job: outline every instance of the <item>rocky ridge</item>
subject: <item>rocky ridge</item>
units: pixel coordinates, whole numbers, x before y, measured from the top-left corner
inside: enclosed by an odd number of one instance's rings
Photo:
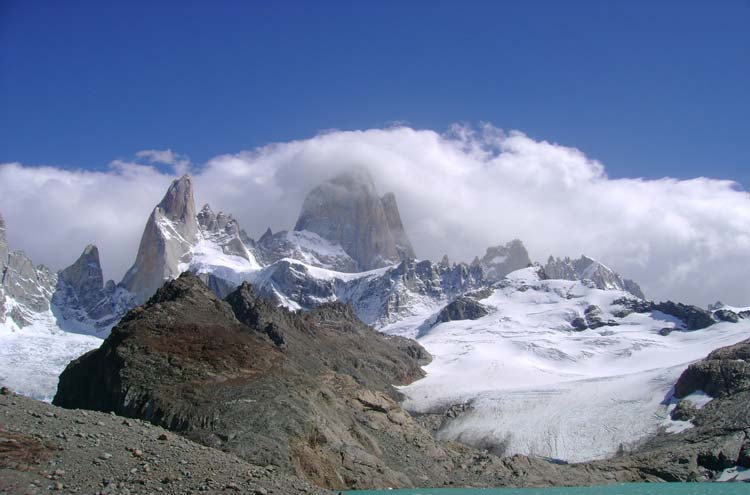
[[[550,257],[543,268],[547,277],[552,279],[573,280],[590,280],[597,289],[614,289],[626,291],[641,299],[645,299],[645,295],[639,285],[631,280],[625,279],[605,265],[587,256],[584,255],[577,259]]]

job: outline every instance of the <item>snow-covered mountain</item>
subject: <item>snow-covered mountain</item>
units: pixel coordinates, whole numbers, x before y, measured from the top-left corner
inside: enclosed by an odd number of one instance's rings
[[[437,436],[510,455],[519,453],[575,462],[607,457],[636,446],[638,442],[662,429],[690,427],[674,423],[667,417],[675,402],[671,400],[671,389],[681,372],[692,362],[702,358],[713,349],[739,342],[750,336],[750,318],[734,323],[718,323],[702,330],[690,330],[683,318],[699,309],[661,304],[659,310],[621,289],[600,289],[587,282],[548,279],[540,268],[534,267],[512,272],[489,291],[474,296],[486,312],[475,319],[442,322],[432,327],[418,340],[435,358],[426,368],[427,377],[401,389],[406,395],[405,409],[421,413],[446,413]]]
[[[294,230],[273,233],[270,229],[255,242],[229,213],[214,212],[208,204],[196,211],[192,178],[186,175],[174,181],[149,217],[133,265],[120,283],[104,282],[96,246],[87,246],[77,261],[58,273],[32,263],[23,253],[9,251],[5,236],[5,225],[0,216],[0,382],[24,394],[49,399],[54,393],[59,373],[68,361],[96,346],[126,311],[148,299],[164,282],[187,270],[195,273],[221,298],[243,282],[252,282],[257,293],[293,310],[307,310],[327,301],[349,302],[360,319],[385,333],[415,338],[434,356],[426,377],[403,389],[406,407],[418,413],[441,413],[440,436],[505,453],[522,453],[573,461],[603,457],[633,445],[661,428],[685,428],[668,420],[671,388],[681,370],[713,349],[736,342],[750,335],[750,314],[745,308],[712,307],[710,311],[670,302],[648,302],[639,286],[592,258],[550,258],[545,265],[534,264],[520,239],[489,248],[471,264],[417,259],[403,225],[394,194],[379,195],[369,174],[356,170],[315,187],[304,201]]]
[[[645,296],[639,285],[633,281],[622,277],[610,268],[588,256],[584,255],[577,259],[566,258],[562,259],[550,256],[544,268],[546,276],[553,279],[576,280],[590,280],[596,288],[605,289],[624,290],[644,300]]]

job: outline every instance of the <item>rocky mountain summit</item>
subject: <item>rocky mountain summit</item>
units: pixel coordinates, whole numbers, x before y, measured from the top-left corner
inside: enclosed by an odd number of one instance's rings
[[[198,241],[199,227],[195,209],[192,178],[187,174],[172,183],[163,199],[153,210],[146,224],[134,265],[128,270],[121,283],[123,287],[133,294],[136,303],[141,303],[148,299],[166,280],[177,277],[181,272],[180,265],[188,261],[191,249]]]
[[[504,245],[500,245],[487,248],[486,254],[480,259],[478,258],[471,264],[481,266],[484,276],[488,281],[497,282],[512,272],[526,267],[532,264],[529,254],[521,240],[515,239]]]
[[[365,169],[356,169],[337,176],[313,189],[305,199],[298,219],[294,231],[310,231],[335,244],[340,245],[357,263],[360,272],[391,265],[405,259],[415,259],[415,254],[402,223],[394,195],[389,193],[381,197],[377,195],[373,179]]]
[[[641,299],[645,299],[645,295],[637,283],[629,279],[625,279],[608,267],[588,256],[583,255],[578,259],[550,257],[544,267],[545,274],[552,279],[577,280],[590,280],[598,289],[614,289],[626,291]]]
[[[33,321],[35,314],[49,310],[49,304],[57,279],[56,274],[43,265],[35,266],[31,260],[21,251],[10,251],[6,237],[6,228],[4,219],[0,215],[0,323],[9,319],[16,325],[20,327],[29,325]]]

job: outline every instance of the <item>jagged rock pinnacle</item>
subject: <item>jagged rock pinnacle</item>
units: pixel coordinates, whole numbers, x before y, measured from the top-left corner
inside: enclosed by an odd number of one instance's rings
[[[133,294],[137,303],[145,302],[165,281],[179,275],[179,263],[189,261],[190,251],[199,238],[199,227],[196,217],[192,178],[186,174],[172,182],[164,197],[153,211],[145,227],[135,262],[122,281],[122,285]]]

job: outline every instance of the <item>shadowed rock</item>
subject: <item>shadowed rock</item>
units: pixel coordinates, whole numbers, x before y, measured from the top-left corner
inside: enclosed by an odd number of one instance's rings
[[[475,320],[483,317],[489,314],[488,308],[472,298],[460,296],[450,303],[439,312],[436,318],[436,323],[458,320]]]

